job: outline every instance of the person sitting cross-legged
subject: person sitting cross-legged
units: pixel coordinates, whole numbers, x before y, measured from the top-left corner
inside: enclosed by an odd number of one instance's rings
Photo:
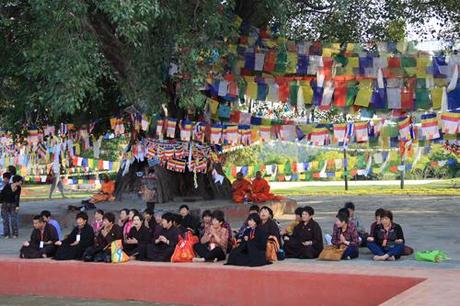
[[[55,227],[45,222],[41,216],[37,215],[33,217],[33,230],[29,241],[24,242],[22,247],[20,250],[20,258],[43,258],[52,257],[57,249],[54,244],[58,239],[58,235],[56,231]]]
[[[51,212],[48,210],[43,210],[40,214],[40,215],[44,220],[46,222],[49,224],[53,225],[55,227],[59,237],[59,241],[63,239],[61,228],[58,221],[53,218],[52,219]]]
[[[217,210],[212,213],[211,225],[205,228],[205,233],[201,238],[200,243],[194,244],[194,249],[199,257],[194,258],[194,262],[201,261],[214,261],[225,260],[226,256],[228,241],[228,230],[223,226],[225,221],[224,216],[224,212]]]
[[[244,178],[243,174],[242,172],[238,172],[236,180],[232,183],[232,198],[235,203],[242,203],[246,201],[249,201],[252,193],[252,185],[250,181]]]
[[[247,266],[253,267],[266,265],[271,263],[266,258],[267,239],[266,234],[259,226],[261,223],[261,219],[259,215],[253,212],[247,219],[248,228],[245,231],[242,238],[237,240],[237,245],[230,253],[226,265]]]
[[[295,218],[286,228],[281,231],[281,233],[284,237],[292,235],[295,227],[301,222],[301,216],[304,210],[304,208],[302,207],[297,207],[294,212]]]
[[[143,224],[143,220],[140,214],[135,214],[132,218],[132,226],[129,232],[126,236],[123,241],[123,249],[126,254],[132,259],[140,258],[144,255],[140,254],[145,250],[145,246],[149,243],[152,237],[152,232]]]
[[[295,227],[292,236],[285,236],[285,246],[284,246],[286,257],[291,258],[312,259],[317,258],[323,249],[323,241],[321,228],[317,222],[313,220],[314,211],[312,207],[307,206],[302,209],[301,218],[301,222]]]
[[[341,208],[336,216],[336,221],[333,227],[332,242],[336,247],[345,246],[345,250],[342,256],[342,259],[351,259],[359,257],[359,239],[358,232],[354,223],[349,221],[349,216],[346,208]]]
[[[111,243],[117,240],[121,240],[123,237],[122,229],[115,222],[115,215],[110,212],[106,212],[103,217],[103,226],[98,235],[96,236],[94,245],[87,248],[84,253],[83,257],[84,261],[93,262],[111,262]]]
[[[111,180],[107,174],[102,174],[104,175],[101,175],[102,180],[101,185],[101,189],[89,199],[87,200],[83,200],[82,202],[86,207],[86,204],[91,204],[87,206],[90,207],[95,204],[101,202],[107,201],[111,201],[115,200],[114,191],[115,193],[115,182]]]
[[[272,193],[270,193],[270,186],[268,182],[262,177],[262,173],[259,171],[256,172],[256,177],[252,182],[252,192],[250,196],[250,201],[257,203],[262,203],[268,201],[275,200],[279,200],[283,198],[278,196],[277,196]]]
[[[77,226],[75,226],[71,233],[64,240],[55,242],[55,244],[58,248],[54,257],[55,260],[81,260],[83,256],[84,251],[88,248],[94,244],[94,232],[92,227],[88,223],[88,215],[84,212],[79,212],[76,216],[76,222]]]
[[[400,225],[393,222],[393,216],[392,212],[388,210],[384,210],[381,214],[381,223],[376,226],[373,237],[368,237],[368,247],[374,255],[373,259],[377,261],[384,261],[386,260],[393,261],[399,258],[403,252],[404,248],[404,236],[403,231]]]
[[[170,261],[174,251],[175,247],[178,242],[179,230],[174,224],[176,217],[173,213],[167,212],[162,215],[162,228],[153,238],[153,244],[149,243],[146,247],[145,254],[141,254],[140,259],[149,261],[166,262]]]

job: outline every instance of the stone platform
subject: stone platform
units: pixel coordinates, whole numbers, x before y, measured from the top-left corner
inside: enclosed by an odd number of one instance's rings
[[[344,273],[325,263],[321,272],[312,270],[308,260],[297,263],[284,262],[264,267],[252,268],[224,266],[220,263],[189,263],[183,264],[132,262],[121,264],[87,263],[74,261],[64,262],[55,262],[49,259],[25,260],[2,257],[0,261],[0,295],[28,295],[51,296],[119,300],[132,300],[163,303],[172,303],[198,305],[237,305],[241,306],[258,305],[347,305],[374,306],[385,302],[425,281],[426,277],[384,275],[389,273]]]

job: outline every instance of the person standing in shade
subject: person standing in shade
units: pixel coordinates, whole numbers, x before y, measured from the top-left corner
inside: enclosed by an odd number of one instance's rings
[[[17,216],[19,209],[20,198],[22,182],[22,177],[18,175],[15,175],[12,180],[12,183],[7,183],[4,187],[0,193],[0,201],[2,204],[1,211],[3,222],[4,235],[5,239],[9,239],[12,233],[12,239],[16,239],[18,236],[18,218]],[[10,220],[11,222],[11,229],[10,226]]]
[[[55,166],[54,163],[53,163],[49,170],[47,178],[47,182],[50,183],[49,197],[50,201],[54,192],[56,188],[57,186],[57,188],[61,194],[63,199],[67,198],[66,197],[64,193],[64,187],[61,179],[61,175],[62,167],[59,165]]]
[[[2,175],[2,180],[0,180],[0,193],[6,185],[10,182],[11,174],[8,172],[4,172]],[[0,214],[0,237],[3,237],[4,235],[4,229],[3,218],[3,214],[4,213]],[[2,203],[0,198],[0,207]]]

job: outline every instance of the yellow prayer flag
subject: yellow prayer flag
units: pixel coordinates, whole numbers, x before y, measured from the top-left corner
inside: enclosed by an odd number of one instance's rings
[[[298,58],[297,53],[292,52],[288,52],[287,55],[288,65],[287,63],[287,68],[286,72],[289,73],[296,73],[297,69],[297,64]]]
[[[355,68],[359,68],[359,57],[349,57],[348,60],[348,62],[347,66],[350,67]]]
[[[303,95],[304,100],[304,104],[312,104],[313,92],[313,90],[308,82],[301,82],[300,85]]]
[[[333,53],[333,50],[329,48],[323,48],[322,52],[322,56],[325,57],[332,57]]]
[[[433,109],[440,109],[441,107],[442,102],[443,94],[444,89],[441,87],[433,87],[435,88],[431,88],[431,95],[432,99]]]

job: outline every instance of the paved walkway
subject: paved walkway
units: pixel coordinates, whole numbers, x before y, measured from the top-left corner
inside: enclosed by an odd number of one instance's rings
[[[344,186],[344,181],[301,181],[297,182],[270,182],[271,189],[284,189],[300,187],[317,187]],[[349,180],[348,183],[350,187],[357,186],[400,186],[400,180],[388,180],[376,181],[378,180],[370,181],[355,181]],[[405,180],[404,183],[406,185],[425,185],[434,183],[438,183],[449,182],[445,180]]]

